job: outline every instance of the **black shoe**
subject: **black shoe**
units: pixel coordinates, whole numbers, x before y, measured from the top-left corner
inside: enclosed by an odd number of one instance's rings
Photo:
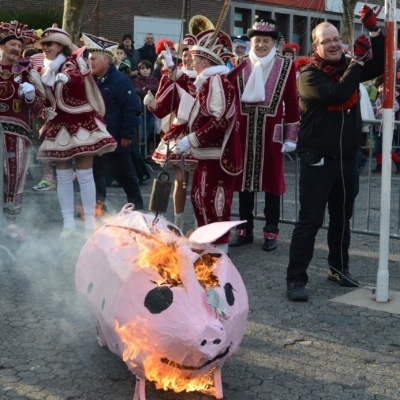
[[[327,279],[333,281],[337,283],[339,283],[340,286],[345,287],[357,287],[359,286],[359,282],[354,278],[353,278],[349,272],[345,270],[342,275],[338,272],[332,271],[330,268],[328,271]]]
[[[277,240],[273,239],[265,239],[262,249],[265,251],[269,252],[275,250],[277,247]]]
[[[246,244],[248,244],[253,243],[254,237],[253,233],[249,235],[244,236],[242,235],[237,235],[235,240],[233,242],[229,243],[229,247],[240,247]]]
[[[305,284],[302,282],[292,282],[287,284],[287,298],[292,301],[306,301],[308,300],[308,296],[307,292],[305,288]]]
[[[382,166],[380,165],[376,165],[376,167],[370,171],[372,172],[370,173],[376,173],[380,174],[382,171]]]

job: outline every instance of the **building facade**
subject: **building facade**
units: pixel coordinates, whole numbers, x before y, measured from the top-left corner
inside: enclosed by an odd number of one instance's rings
[[[86,0],[83,14],[81,31],[104,37],[110,40],[120,42],[125,33],[133,33],[136,49],[144,44],[144,35],[148,32],[154,33],[156,40],[162,37],[168,37],[176,41],[186,33],[188,22],[193,15],[202,15],[208,18],[215,24],[219,17],[223,4],[223,0],[162,0]],[[319,22],[328,21],[334,24],[340,32],[342,27],[342,0],[246,0],[244,1],[232,1],[222,29],[232,35],[240,35],[246,32],[251,26],[255,16],[272,18],[277,21],[277,30],[289,41],[299,44],[301,48],[300,54],[307,54],[311,47],[311,31]],[[31,7],[42,8],[63,9],[64,0],[20,0],[12,6],[22,9]],[[355,17],[355,38],[362,32],[362,26]],[[363,3],[358,2],[355,10],[356,16]],[[383,11],[379,16],[383,25]]]

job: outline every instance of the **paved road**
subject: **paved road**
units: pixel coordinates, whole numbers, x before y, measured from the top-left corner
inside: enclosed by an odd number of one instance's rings
[[[332,298],[350,291],[326,280],[327,264],[326,231],[321,231],[317,238],[315,255],[310,268],[311,281],[308,286],[310,300],[306,303],[290,303],[285,298],[285,276],[292,226],[282,224],[278,249],[270,255],[262,251],[262,222],[257,222],[255,244],[230,251],[231,257],[241,274],[248,290],[250,309],[246,335],[238,352],[224,364],[222,375],[225,399],[232,400],[265,399],[309,400],[330,399],[400,399],[400,316],[331,302]],[[42,399],[51,400],[94,399],[114,400],[132,399],[135,380],[121,360],[97,344],[94,325],[76,293],[74,283],[74,266],[83,242],[80,238],[65,242],[58,239],[61,223],[56,193],[35,193],[28,189],[25,199],[24,224],[30,240],[18,247],[1,239],[1,243],[9,245],[19,261],[13,266],[0,251],[0,399]],[[360,278],[362,285],[374,285],[378,261],[378,239],[370,236],[354,235],[351,249],[352,273]],[[212,397],[196,393],[176,393],[156,391],[153,384],[147,383],[147,399],[206,400]],[[400,290],[399,242],[392,240],[390,244],[390,262],[391,279],[391,290]],[[108,197],[111,208],[118,209],[124,204],[125,198],[120,189],[112,188]],[[150,194],[151,182],[141,186],[147,202]],[[188,219],[190,224],[194,221],[191,215]]]

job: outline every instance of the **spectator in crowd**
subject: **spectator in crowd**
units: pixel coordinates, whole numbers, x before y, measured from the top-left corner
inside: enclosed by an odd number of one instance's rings
[[[145,60],[149,60],[153,67],[154,66],[157,56],[155,48],[154,39],[154,35],[151,33],[147,33],[144,39],[145,43],[144,43],[143,47],[142,47],[138,49],[140,56],[141,61]]]
[[[125,45],[119,45],[116,49],[114,54],[115,64],[116,68],[121,72],[128,76],[130,76],[132,71],[131,70],[131,62],[127,56],[127,49],[123,46]]]
[[[237,36],[231,36],[232,44],[234,53],[236,57],[237,58],[242,56],[249,55],[248,54],[250,50],[250,41],[247,35],[241,35]]]
[[[292,49],[294,51],[294,55],[293,59],[296,59],[297,56],[300,51],[300,47],[297,43],[289,42],[290,43],[285,43],[287,44],[283,47],[288,47]]]
[[[188,135],[178,140],[177,145],[177,151],[183,155],[190,151],[198,161],[193,177],[191,195],[194,213],[199,227],[215,222],[230,221],[234,184],[234,178],[242,171],[242,161],[238,128],[236,121],[235,104],[235,87],[227,76],[229,70],[225,65],[226,60],[233,56],[230,37],[222,31],[205,30],[193,38],[197,42],[189,49],[193,59],[193,65],[197,75],[194,85],[196,89],[196,98],[192,108],[187,104],[182,104],[190,107],[188,118]],[[214,242],[214,246],[226,253],[228,252],[229,231]],[[181,74],[180,79],[187,82],[189,75]]]
[[[382,145],[383,141],[382,134],[382,124],[374,126],[375,155],[376,159],[376,167],[370,172],[380,174],[382,171]],[[382,83],[378,88],[378,92],[379,94],[376,100],[373,108],[376,119],[382,120],[383,102],[384,84]],[[393,149],[391,152],[391,158],[395,165],[396,169],[396,174],[400,174],[400,158]],[[393,112],[395,113],[399,111],[399,104],[395,97],[393,100]]]
[[[152,76],[153,65],[147,60],[143,60],[138,64],[139,74],[135,80],[134,84],[136,91],[140,97],[142,108],[140,135],[140,140],[142,144],[141,149],[142,158],[146,159],[146,146],[145,146],[154,130],[154,116],[151,112],[146,112],[143,107],[143,100],[146,95],[150,91],[154,96],[158,90],[159,82],[156,78]]]
[[[137,68],[141,58],[140,55],[139,51],[134,48],[134,42],[131,34],[128,33],[124,35],[122,39],[122,43],[126,50],[127,54],[127,56],[130,61],[131,75],[130,73],[131,78],[135,78],[137,76],[138,72]]]
[[[189,85],[192,85],[196,77],[196,73],[193,68],[193,60],[188,47],[191,42],[186,39],[177,48],[179,55],[182,59],[182,67],[176,71],[177,81],[178,86],[174,86],[174,80],[173,73],[175,65],[173,58],[165,48],[159,51],[163,62],[165,65],[164,72],[155,98],[150,92],[145,98],[144,103],[153,114],[162,120],[162,127],[163,135],[159,145],[152,156],[153,160],[160,164],[164,167],[166,162],[172,164],[174,172],[174,189],[173,196],[175,223],[183,232],[185,223],[184,212],[187,194],[187,185],[189,181],[189,171],[194,170],[197,160],[190,153],[185,155],[184,160],[184,172],[181,168],[181,156],[176,148],[177,141],[187,135],[187,117],[185,118],[182,113],[178,114],[180,103],[186,103],[189,95]],[[187,77],[179,79],[181,74],[185,74]],[[186,183],[186,186],[183,185],[183,179]],[[163,44],[169,42],[165,39]]]
[[[285,192],[283,153],[294,151],[296,146],[299,118],[299,109],[296,88],[295,68],[291,59],[277,56],[275,47],[278,33],[275,29],[275,21],[271,19],[264,19],[256,18],[252,29],[247,30],[251,45],[250,56],[242,61],[245,65],[237,82],[238,97],[237,111],[244,162],[243,173],[236,178],[235,191],[239,191],[239,211],[240,219],[248,221],[237,227],[236,238],[229,247],[238,247],[253,242],[253,216],[255,192],[264,192],[265,202],[264,214],[265,218],[263,250],[268,252],[276,249],[279,232],[278,225],[280,213],[280,195]],[[287,112],[284,116],[284,107]]]
[[[365,4],[360,11],[361,22],[370,32],[373,58],[367,59],[371,45],[363,34],[355,40],[353,58],[349,61],[343,53],[341,38],[335,26],[328,22],[319,23],[312,33],[314,54],[313,63],[300,74],[299,85],[301,120],[297,150],[300,154],[300,212],[292,236],[287,273],[287,298],[292,301],[306,301],[308,296],[305,286],[308,280],[307,269],[312,259],[316,234],[322,225],[327,207],[329,212],[329,224],[327,238],[329,251],[328,260],[329,269],[327,278],[342,286],[351,287],[357,286],[358,282],[350,275],[349,261],[350,225],[354,203],[359,189],[359,174],[357,168],[356,154],[360,146],[362,125],[359,95],[359,83],[376,77],[383,73],[384,59],[384,38],[380,30],[374,12]]]
[[[296,58],[295,57],[295,52],[292,48],[288,47],[284,47],[282,51],[282,55],[285,57],[292,59]]]
[[[114,53],[117,44],[94,36],[84,34],[85,43],[90,54],[89,58],[91,70],[103,97],[105,103],[106,111],[104,119],[111,134],[117,142],[117,147],[114,152],[105,154],[101,157],[95,157],[93,170],[96,187],[96,201],[104,210],[104,204],[106,197],[105,169],[109,163],[118,181],[123,188],[127,196],[127,203],[134,203],[136,211],[143,209],[143,201],[137,177],[131,159],[133,135],[140,123],[140,100],[130,79],[123,74],[119,73],[113,63]]]
[[[107,131],[102,116],[104,109],[104,103],[98,99],[100,95],[94,82],[89,73],[90,69],[86,61],[78,54],[72,54],[73,45],[69,34],[65,31],[56,27],[52,27],[45,30],[34,46],[43,48],[45,54],[44,65],[39,72],[32,70],[31,77],[38,90],[46,96],[44,114],[46,121],[42,129],[42,133],[45,138],[38,152],[38,159],[57,161],[57,191],[63,219],[63,230],[60,235],[61,238],[70,238],[75,230],[73,176],[72,161],[75,157],[76,176],[79,183],[83,207],[85,214],[85,228],[87,235],[94,231],[95,187],[92,168],[94,155],[113,151],[117,143]],[[84,89],[91,87],[91,92]]]
[[[3,197],[4,204],[11,203],[4,208],[5,220],[5,228],[4,235],[16,242],[22,242],[26,237],[25,233],[16,226],[16,217],[21,214],[24,185],[30,157],[31,147],[30,111],[38,113],[41,107],[41,101],[36,94],[34,86],[30,83],[27,67],[22,61],[21,56],[23,45],[30,42],[34,42],[36,38],[35,31],[20,23],[15,21],[11,23],[0,23],[0,50],[1,54],[0,63],[0,119],[4,132],[4,148],[0,150],[9,153],[14,153],[15,157],[4,159],[4,163],[1,167],[4,178]]]
[[[277,53],[282,53],[283,48],[286,47],[286,41],[284,36],[282,35],[280,35],[277,42],[277,50],[276,48]]]

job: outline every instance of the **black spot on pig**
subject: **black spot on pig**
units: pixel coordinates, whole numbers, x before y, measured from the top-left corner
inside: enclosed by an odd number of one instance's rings
[[[105,305],[105,298],[103,298],[102,305],[101,309],[103,310]]]
[[[93,288],[93,283],[90,283],[88,286],[87,290],[87,294],[90,294],[92,292]]]
[[[224,286],[224,289],[227,302],[230,306],[233,306],[235,301],[235,297],[233,291],[234,290],[231,284],[230,283],[226,283]]]
[[[153,314],[158,314],[164,311],[169,308],[173,301],[173,293],[171,289],[165,285],[161,287],[157,287],[148,292],[145,298],[144,304],[147,309]]]

